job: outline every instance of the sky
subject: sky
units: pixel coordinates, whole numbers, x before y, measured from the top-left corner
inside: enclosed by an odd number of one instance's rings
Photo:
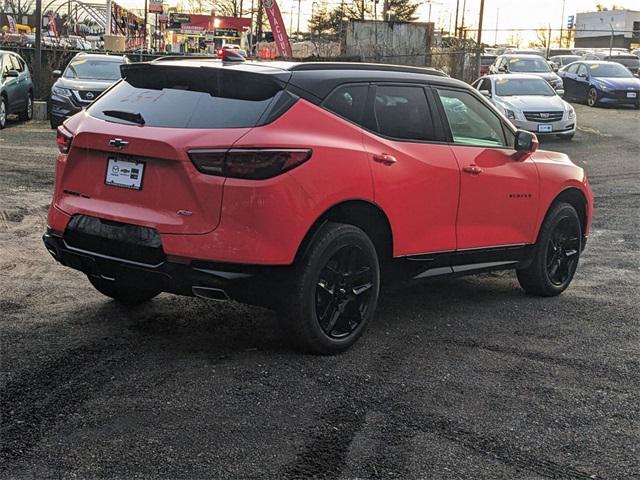
[[[530,33],[522,32],[523,43],[535,36],[534,29],[551,24],[552,29],[559,29],[561,25],[565,26],[567,17],[578,12],[594,11],[597,2],[610,8],[615,4],[629,9],[640,10],[640,0],[485,0],[484,27],[487,31],[482,39],[490,43],[497,39],[498,43],[506,42],[511,33],[507,32],[500,32],[495,37],[496,21],[499,29],[531,29]],[[339,5],[341,0],[290,0],[276,0],[283,14],[283,19],[288,30],[291,24],[295,32],[298,19],[298,4],[300,4],[300,29],[306,31],[306,21],[310,18],[313,3],[326,3],[329,7]],[[446,31],[455,20],[456,0],[431,0],[431,20],[436,23],[436,29],[444,28]],[[480,0],[466,0],[465,24],[473,28],[477,27]],[[143,8],[144,0],[115,0],[124,7],[133,8]],[[429,0],[417,0],[421,5],[419,11],[420,21],[428,21],[428,6]],[[175,5],[178,0],[167,0],[170,5]],[[465,0],[460,0],[460,12]],[[251,0],[243,0],[249,5]],[[563,2],[565,12],[563,17]],[[379,0],[379,7],[383,1]]]

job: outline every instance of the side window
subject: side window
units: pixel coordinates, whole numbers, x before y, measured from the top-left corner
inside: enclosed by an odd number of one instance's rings
[[[573,64],[566,68],[567,73],[576,74],[579,66],[581,64]]]
[[[10,59],[9,55],[3,55],[5,56],[0,56],[0,64],[1,70],[3,74],[13,69],[13,66],[10,60]]]
[[[584,64],[580,64],[577,71],[578,75],[582,75],[580,74],[587,76],[587,69],[585,65]]]
[[[492,92],[491,80],[489,79],[483,79],[478,90],[485,90],[491,92]]]
[[[16,67],[16,70],[22,73],[25,69],[25,64],[23,60],[19,57],[15,56],[13,58],[13,62]]]
[[[415,140],[422,141],[435,139],[434,129],[430,114],[424,89],[417,86],[377,86],[374,104],[374,112],[376,131],[384,136],[405,140]]]
[[[446,114],[454,144],[490,147],[504,147],[508,145],[504,132],[502,123],[498,116],[479,100],[467,92],[454,90],[438,89],[438,93]]]
[[[368,90],[368,85],[363,84],[357,85],[347,85],[340,87],[330,94],[324,102],[324,107],[340,116],[356,123],[360,124],[366,101]]]

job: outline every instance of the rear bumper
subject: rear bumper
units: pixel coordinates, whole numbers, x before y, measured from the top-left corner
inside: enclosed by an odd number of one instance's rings
[[[48,228],[43,237],[45,246],[54,259],[63,265],[80,271],[88,275],[100,277],[133,287],[143,285],[147,288],[181,295],[196,296],[219,300],[235,300],[245,303],[273,307],[283,288],[286,288],[289,269],[285,267],[226,264],[171,257],[153,265],[133,261],[84,250],[71,246],[60,236]]]

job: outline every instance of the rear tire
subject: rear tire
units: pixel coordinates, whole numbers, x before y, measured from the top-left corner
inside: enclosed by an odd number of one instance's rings
[[[351,225],[329,222],[320,228],[296,265],[289,293],[282,304],[281,311],[296,344],[300,349],[318,354],[329,355],[345,351],[357,341],[374,315],[378,299],[380,284],[380,268],[376,250],[370,238],[360,229]]]
[[[582,233],[579,217],[574,207],[567,203],[560,202],[552,206],[542,225],[537,243],[534,248],[534,257],[530,266],[524,269],[517,269],[517,277],[521,286],[528,294],[542,296],[556,296],[563,292],[571,283],[577,267],[581,251]]]
[[[27,99],[27,105],[26,103],[25,108],[19,115],[19,119],[22,121],[28,121],[32,120],[33,116],[33,96],[31,92],[29,92]]]
[[[117,302],[127,306],[135,306],[147,302],[159,294],[160,292],[156,290],[148,290],[135,287],[135,291],[131,288],[119,284],[115,281],[106,280],[100,277],[88,275],[88,279],[95,289],[104,295],[113,299]]]
[[[597,106],[598,102],[598,93],[596,89],[592,87],[591,87],[588,92],[587,97],[587,105],[591,107],[593,107]]]

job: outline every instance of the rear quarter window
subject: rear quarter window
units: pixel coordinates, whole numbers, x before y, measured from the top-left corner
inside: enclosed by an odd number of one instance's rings
[[[338,115],[357,124],[361,124],[362,117],[366,102],[369,86],[366,84],[355,84],[342,86],[338,88],[327,97],[323,104],[325,108]]]

